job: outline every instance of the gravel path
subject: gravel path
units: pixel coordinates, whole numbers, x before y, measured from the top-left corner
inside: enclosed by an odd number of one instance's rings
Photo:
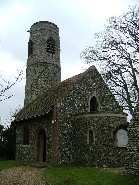
[[[46,185],[46,184],[43,179],[42,174],[44,169],[40,168],[27,167],[26,165],[26,167],[22,166],[23,167],[16,167],[0,171],[0,185]]]

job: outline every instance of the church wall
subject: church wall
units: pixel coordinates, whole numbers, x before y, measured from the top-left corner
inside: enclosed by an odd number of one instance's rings
[[[30,134],[30,143],[29,145],[23,145],[23,126],[20,124],[19,123],[16,127],[16,160],[22,161],[26,163],[31,162],[31,163],[35,160],[34,151],[34,143],[31,142],[32,141],[31,136]],[[30,130],[30,125],[29,128]]]
[[[65,98],[62,99],[60,109],[60,114],[59,123],[60,127],[59,132],[59,146],[60,144],[59,161],[62,163],[74,163],[94,165],[103,166],[103,165],[114,166],[121,166],[124,161],[124,154],[126,150],[125,148],[114,148],[114,142],[112,138],[110,138],[111,132],[110,128],[113,127],[115,128],[122,124],[125,125],[126,123],[126,116],[122,114],[121,109],[113,96],[101,78],[99,73],[95,69],[94,74],[91,70],[79,83],[78,82]],[[94,94],[99,100],[99,112],[107,112],[115,114],[113,117],[108,116],[96,117],[92,118],[90,117],[86,118],[82,118],[80,121],[77,117],[84,114],[89,113],[89,100]],[[93,147],[88,146],[86,141],[87,135],[87,130],[85,126],[86,119],[89,124],[91,128],[95,122],[96,123],[95,128],[97,135],[97,143]],[[108,157],[108,152],[111,160],[107,161]],[[98,155],[103,152],[102,156],[98,157]],[[92,149],[94,153],[92,156]],[[74,140],[76,142],[71,142]],[[101,135],[98,133],[101,132]]]
[[[115,146],[115,139],[113,131],[120,125],[125,123],[125,118],[121,118],[119,121],[119,117],[110,116],[104,115],[93,116],[88,114],[87,118],[86,115],[80,116],[76,118],[73,124],[74,124],[74,146],[75,144],[74,157],[75,157],[74,161],[80,163],[78,164],[82,164],[82,160],[84,162],[83,164],[102,167],[123,167],[125,162],[125,158],[126,148],[120,147]],[[94,143],[89,143],[88,140],[88,132],[91,128],[94,134]],[[111,123],[115,123],[115,127],[113,126],[112,128]],[[84,151],[81,154],[80,151]]]
[[[52,151],[51,142],[52,138],[51,131],[51,118],[49,117],[45,117],[46,116],[42,117],[38,118],[40,119],[35,118],[37,119],[31,120],[26,122],[18,123],[16,129],[16,159],[22,161],[26,163],[32,163],[36,162],[37,154],[37,133],[39,128],[43,128],[45,130],[46,134],[46,143],[47,147],[46,152],[47,163],[50,164],[51,162],[51,157]],[[29,145],[23,145],[23,125],[25,124],[29,125]]]
[[[89,101],[92,96],[95,95],[98,99],[100,105],[99,107],[99,111],[121,112],[122,112],[122,110],[112,94],[105,83],[104,82],[101,76],[98,72],[97,70],[92,70],[88,72],[85,77],[81,79],[78,83],[74,85],[74,87],[68,94],[61,102],[61,107],[63,112],[66,116],[70,116],[72,114],[78,114],[86,112],[89,112]]]
[[[126,173],[134,174],[135,175],[139,175],[139,111],[136,107],[135,109],[132,121],[131,122],[129,125],[128,130],[128,135],[129,141],[127,147],[126,164],[125,162]]]

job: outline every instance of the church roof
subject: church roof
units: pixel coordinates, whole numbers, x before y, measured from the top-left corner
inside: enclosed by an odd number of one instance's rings
[[[47,113],[52,109],[52,106],[59,102],[64,98],[77,82],[83,78],[89,71],[94,71],[95,68],[96,70],[95,66],[91,66],[84,72],[67,79],[63,81],[53,85],[50,90],[37,97],[20,111],[16,116],[14,121],[18,121],[26,119],[28,119],[46,114]]]

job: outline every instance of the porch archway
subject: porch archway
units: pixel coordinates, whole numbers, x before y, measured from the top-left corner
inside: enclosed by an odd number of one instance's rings
[[[43,128],[39,128],[37,132],[37,147],[36,145],[37,153],[37,162],[46,162],[47,161],[46,158],[46,134],[44,129]]]

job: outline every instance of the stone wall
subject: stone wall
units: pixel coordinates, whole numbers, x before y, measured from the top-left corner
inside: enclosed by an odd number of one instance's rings
[[[25,98],[25,105],[26,105],[38,96],[47,91],[51,86],[53,84],[61,81],[61,77],[60,56],[60,47],[59,32],[59,28],[54,24],[50,22],[46,21],[39,21],[41,22],[37,22],[31,26],[30,32],[30,36],[29,40],[31,40],[32,44],[32,51],[31,55],[28,56],[26,73],[26,77]],[[47,51],[47,40],[52,37],[55,43],[54,53],[48,52]]]
[[[96,69],[87,73],[85,77],[78,82],[65,98],[63,98],[60,104],[59,132],[59,143],[60,147],[59,154],[59,163],[71,163],[83,165],[89,165],[102,166],[104,165],[113,167],[122,166],[125,160],[125,156],[126,148],[116,148],[114,145],[114,140],[112,137],[112,131],[117,129],[121,126],[126,126],[126,115],[122,113],[122,111],[118,104],[106,85],[103,81],[100,75]],[[89,111],[89,103],[90,97],[95,95],[99,102],[99,109],[96,114],[91,114]],[[87,132],[88,128],[94,128],[96,136],[95,139],[96,139],[95,144],[89,145],[87,143]],[[85,116],[88,114],[90,116]]]
[[[125,160],[125,158],[126,148],[119,148],[115,146],[115,141],[114,132],[120,125],[124,125],[126,121],[124,115],[123,117],[119,117],[119,115],[115,115],[108,116],[105,112],[104,114],[100,113],[102,114],[94,114],[96,115],[90,114],[78,116],[73,124],[74,132],[74,154],[75,158],[74,161],[79,163],[81,165],[83,160],[85,164],[90,165],[102,167],[104,166],[107,167],[120,167],[124,166]],[[94,143],[89,144],[87,140],[88,140],[88,132],[90,129],[93,130],[94,134]],[[80,151],[84,151],[81,155]]]
[[[126,173],[134,174],[135,175],[139,175],[139,108],[137,107],[134,112],[132,121],[131,122],[129,125],[128,130],[128,144],[127,149],[126,162],[125,166],[126,170]]]
[[[46,144],[47,148],[46,153],[47,164],[51,164],[52,152],[52,136],[51,131],[52,127],[52,119],[50,115],[48,116],[49,115],[41,117],[40,118],[20,123],[17,124],[16,135],[16,159],[22,161],[26,163],[33,163],[37,161],[37,140],[37,133],[39,128],[43,128],[45,130],[46,134]],[[28,124],[29,126],[29,145],[23,145],[23,126],[24,124]]]
[[[76,84],[74,86],[70,92],[68,94],[61,102],[61,114],[64,115],[68,116],[82,113],[89,112],[89,101],[92,96],[96,96],[99,102],[98,103],[100,104],[99,109],[99,111],[117,112],[122,112],[122,110],[115,98],[110,91],[107,86],[104,82],[101,76],[95,67],[87,73],[86,76],[82,76],[84,77]]]

